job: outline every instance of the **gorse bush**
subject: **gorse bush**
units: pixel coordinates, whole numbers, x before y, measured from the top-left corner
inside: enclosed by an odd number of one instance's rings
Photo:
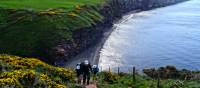
[[[144,69],[143,72],[150,77],[154,78],[158,78],[158,77],[162,79],[180,79],[184,80],[187,79],[191,79],[195,78],[193,76],[196,74],[195,71],[191,71],[186,69],[178,70],[176,67],[172,66],[167,66],[165,67],[161,67],[157,69],[153,68],[149,69]]]
[[[116,73],[108,72],[102,72],[102,73],[104,77],[104,81],[112,83],[116,81],[119,77]]]
[[[4,55],[0,55],[0,66],[1,70],[0,75],[0,87],[13,87],[20,88],[27,87],[42,88],[46,87],[51,88],[64,88],[68,87],[65,85],[69,82],[73,82],[75,75],[73,70],[69,69],[62,68],[58,67],[54,67],[47,64],[37,59],[33,58],[23,58],[15,56]]]

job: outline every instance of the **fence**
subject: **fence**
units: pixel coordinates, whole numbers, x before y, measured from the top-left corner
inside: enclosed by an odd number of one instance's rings
[[[150,69],[149,71],[151,70],[150,75],[147,75],[154,79],[155,80],[157,88],[160,88],[161,79],[165,78],[165,76],[167,80],[167,77],[175,79],[180,79],[181,76],[182,78],[182,82],[181,80],[177,80],[174,84],[175,85],[183,85],[184,81],[188,79],[190,79],[191,73],[190,71],[183,73],[185,75],[180,76],[180,74],[179,73],[183,71],[181,71],[179,72],[175,67],[171,66],[168,66],[164,68],[165,69],[160,68],[157,70],[155,70]],[[132,75],[132,79],[134,83],[135,82],[137,81],[136,75],[139,73],[135,66],[131,67],[113,67],[115,68],[108,67],[108,69],[104,70],[101,68],[103,67],[100,67],[100,71],[104,71],[115,73],[117,73],[119,75],[121,73],[127,73]],[[169,71],[170,68],[171,72],[167,73],[166,72],[166,68]]]

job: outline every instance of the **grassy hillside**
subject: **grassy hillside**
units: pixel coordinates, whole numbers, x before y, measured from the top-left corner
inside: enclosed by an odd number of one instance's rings
[[[157,2],[159,3],[154,3],[155,7],[151,7],[147,8],[147,5],[143,3],[146,1],[146,0],[141,0],[136,2],[133,0],[0,0],[0,53],[3,53],[27,57],[36,57],[41,59],[54,65],[56,61],[64,62],[80,53],[90,46],[95,45],[98,41],[103,36],[103,32],[107,30],[105,27],[111,27],[114,20],[118,19],[125,13],[133,10],[150,9],[161,6],[165,6],[172,3],[165,0],[147,0],[147,1]],[[169,1],[175,1],[171,0]]]
[[[119,74],[107,72],[101,72],[99,77],[101,77],[98,80],[98,88],[195,88],[199,88],[200,86],[200,81],[198,80],[188,80],[172,79],[161,79],[159,83],[159,87],[158,86],[158,84],[157,79],[153,79],[149,77],[138,75],[135,76],[135,81],[133,81],[133,75],[129,74],[122,73],[118,75]]]
[[[71,81],[71,83],[74,79],[75,74],[74,74],[73,70],[69,69],[62,68],[58,67],[54,67],[47,64],[35,58],[23,58],[15,56],[5,55],[0,55],[0,87],[13,88],[11,87],[18,88],[25,88],[29,87],[36,88],[46,88],[44,87],[53,88],[66,88],[67,86],[66,84]]]
[[[11,9],[25,9],[29,8],[35,10],[45,10],[51,8],[59,8],[72,9],[77,5],[84,5],[86,4],[91,5],[95,5],[103,3],[103,0],[1,0],[0,3],[0,7]]]
[[[0,47],[1,53],[5,53],[14,55],[27,56],[41,56],[46,58],[50,58],[48,56],[50,52],[54,46],[58,45],[59,42],[63,40],[67,41],[68,40],[73,41],[72,37],[72,33],[77,29],[82,28],[89,27],[96,24],[96,22],[100,22],[103,18],[98,12],[99,8],[96,8],[104,2],[101,0],[0,0]]]
[[[44,87],[53,88],[67,88],[65,87],[72,88],[83,88],[81,87],[76,87],[78,86],[74,83],[75,81],[75,74],[73,70],[71,69],[62,68],[58,67],[51,66],[35,58],[22,58],[17,56],[5,55],[0,55],[0,88],[4,87],[13,88],[11,87],[20,88],[30,88],[28,87],[35,88],[46,88]],[[118,73],[104,72],[100,72],[97,77],[97,80],[96,80],[98,88],[129,88],[127,87],[134,88],[157,88],[157,79],[145,76],[142,76],[138,74],[135,74],[135,81],[133,80],[133,76],[132,74],[122,73],[116,74]],[[164,78],[166,79],[161,79],[159,84],[159,88],[199,88],[200,86],[200,80],[183,80],[176,78],[178,79],[168,79]],[[90,78],[93,79],[93,77]]]

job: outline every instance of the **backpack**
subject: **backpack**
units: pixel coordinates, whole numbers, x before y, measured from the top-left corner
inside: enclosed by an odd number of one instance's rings
[[[97,65],[93,65],[92,68],[93,72],[97,73],[98,71],[99,73],[99,69]]]
[[[80,64],[77,64],[76,66],[76,70],[80,70]]]

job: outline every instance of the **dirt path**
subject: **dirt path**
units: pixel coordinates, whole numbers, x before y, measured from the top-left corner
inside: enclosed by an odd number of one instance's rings
[[[91,85],[88,85],[84,88],[97,88],[96,84],[89,84]]]
[[[95,80],[89,82],[91,83],[88,85],[83,85],[82,83],[80,84],[76,84],[78,83],[74,84],[79,88],[97,88],[97,81],[93,81]]]

